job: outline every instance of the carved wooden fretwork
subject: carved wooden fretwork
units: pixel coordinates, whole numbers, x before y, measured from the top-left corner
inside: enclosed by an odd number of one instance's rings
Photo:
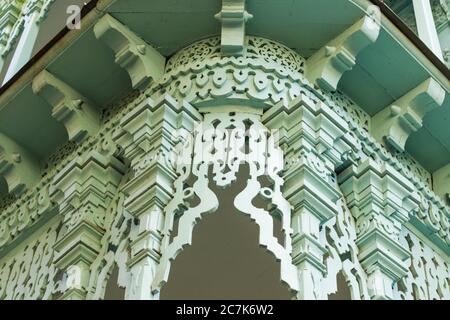
[[[396,299],[415,300],[450,300],[449,278],[450,272],[450,262],[447,255],[434,249],[422,241],[414,234],[405,228],[402,228],[400,235],[400,241],[405,248],[411,252],[409,267],[406,277],[399,281],[397,285],[394,289]]]
[[[177,160],[177,172],[179,176],[175,182],[175,195],[165,208],[165,216],[161,257],[152,286],[153,291],[158,291],[168,278],[171,263],[186,245],[191,245],[193,228],[203,215],[213,213],[218,207],[220,201],[208,185],[213,181],[219,187],[225,188],[235,181],[242,164],[247,164],[250,171],[246,187],[234,198],[234,206],[239,212],[250,216],[260,227],[259,242],[279,260],[281,265],[281,280],[289,285],[292,290],[299,291],[297,272],[290,255],[292,250],[291,235],[292,235],[290,206],[280,191],[283,181],[279,173],[283,168],[283,158],[281,150],[277,148],[275,138],[261,123],[258,115],[242,113],[230,114],[218,112],[205,115],[203,122],[197,127],[191,140],[184,141],[180,148]],[[273,219],[280,219],[285,237],[284,243],[279,243],[273,233]],[[266,198],[271,204],[272,209],[255,207],[251,202],[257,197]],[[179,216],[177,235],[170,241],[176,216]],[[271,185],[261,186],[260,177],[267,177]],[[191,206],[189,201],[193,198],[199,198],[199,204]],[[196,180],[190,185],[185,185],[190,178]],[[213,174],[207,174],[210,167]]]
[[[288,284],[298,299],[325,299],[339,291],[338,276],[342,275],[353,299],[385,298],[390,299],[442,299],[449,296],[448,282],[449,208],[430,188],[429,177],[404,153],[401,157],[388,151],[370,135],[368,117],[344,95],[313,88],[303,75],[304,59],[293,51],[271,40],[248,36],[246,54],[238,57],[222,55],[220,39],[216,37],[193,44],[172,57],[161,80],[151,82],[144,92],[135,91],[122,101],[104,111],[97,131],[78,142],[70,141],[47,161],[41,179],[16,198],[5,198],[0,205],[0,298],[102,299],[107,295],[113,270],[118,269],[117,284],[127,299],[157,299],[170,270],[170,264],[184,246],[191,243],[194,222],[204,214],[213,213],[220,201],[208,186],[212,184],[226,188],[235,182],[246,165],[250,170],[245,187],[233,203],[238,214],[246,214],[260,226],[259,242],[281,263],[280,279]],[[274,236],[273,219],[280,219],[285,238],[282,242]],[[265,200],[262,206],[251,203],[256,198]],[[435,171],[433,181],[441,175]]]
[[[59,221],[55,220],[47,227],[37,232],[33,239],[27,240],[6,256],[0,259],[0,300],[23,300],[52,299],[54,294],[60,285],[56,278],[58,270],[54,264],[54,251],[53,246],[56,240]]]
[[[0,70],[2,67],[6,56],[12,51],[24,28],[24,24],[31,14],[38,12],[39,16],[36,23],[40,24],[47,16],[48,12],[55,0],[4,0],[0,2]]]
[[[2,1],[0,4],[0,68],[3,64],[4,58],[8,55],[12,48],[12,44],[18,36],[22,22],[19,18],[21,15],[21,10],[23,1]]]

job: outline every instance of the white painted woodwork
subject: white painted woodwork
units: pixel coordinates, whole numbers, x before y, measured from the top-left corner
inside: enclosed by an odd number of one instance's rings
[[[7,72],[3,81],[3,84],[7,82],[30,60],[32,53],[39,31],[39,20],[40,16],[39,11],[35,11],[25,18],[24,30],[23,31],[16,49],[10,64],[9,64]]]
[[[443,60],[442,52],[435,24],[431,7],[430,0],[412,0],[413,4],[415,18],[420,39],[424,42],[439,59]]]

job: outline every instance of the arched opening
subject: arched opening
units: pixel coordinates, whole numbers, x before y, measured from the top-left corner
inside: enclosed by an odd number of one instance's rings
[[[119,269],[117,265],[118,264],[114,264],[114,267],[108,280],[106,286],[105,291],[104,300],[124,300],[125,298],[125,289],[120,287],[119,288],[118,281]]]
[[[173,262],[167,284],[162,289],[160,299],[291,299],[293,296],[287,286],[280,281],[280,265],[275,259],[273,255],[264,248],[260,247],[258,242],[259,228],[248,216],[238,212],[234,207],[233,202],[235,197],[245,186],[248,175],[248,167],[243,165],[240,170],[237,181],[230,186],[224,189],[217,188],[214,183],[210,183],[210,187],[218,196],[220,203],[217,212],[205,215],[194,229],[192,241],[192,246],[187,247]],[[279,229],[279,222],[275,225]]]
[[[350,289],[348,285],[342,272],[341,270],[337,275],[337,290],[335,293],[331,294],[328,296],[328,300],[351,300],[351,294]]]

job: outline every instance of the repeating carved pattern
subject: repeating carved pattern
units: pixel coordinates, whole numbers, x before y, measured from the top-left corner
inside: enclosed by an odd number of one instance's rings
[[[54,176],[61,172],[73,159],[93,150],[121,155],[123,146],[112,138],[119,127],[120,121],[149,97],[156,98],[169,93],[180,101],[208,105],[204,102],[229,98],[245,99],[260,103],[263,108],[271,107],[280,102],[287,104],[303,94],[311,99],[311,112],[315,112],[315,105],[322,102],[348,124],[344,138],[355,142],[348,158],[356,162],[369,158],[391,165],[413,183],[420,203],[419,209],[412,213],[412,223],[428,229],[437,240],[449,245],[449,210],[429,187],[429,174],[408,157],[391,154],[368,134],[368,116],[356,105],[340,93],[328,94],[312,88],[302,75],[303,60],[294,51],[264,39],[249,38],[248,57],[218,57],[217,51],[220,45],[217,38],[204,40],[198,49],[201,60],[186,48],[170,60],[164,78],[141,94],[136,91],[103,112],[103,124],[98,134],[76,145],[70,143],[64,146],[50,158],[39,185],[17,198],[8,197],[1,203],[0,224],[0,245],[4,249],[28,228],[57,209],[49,198],[48,191]],[[261,227],[260,242],[282,262],[281,279],[296,290],[297,270],[292,265],[290,254],[292,250],[291,237],[290,207],[281,194],[283,180],[279,175],[283,167],[283,153],[275,146],[274,138],[262,125],[257,115],[244,113],[206,115],[203,127],[199,127],[194,140],[179,144],[177,164],[178,178],[175,183],[176,191],[167,209],[161,260],[153,289],[158,290],[167,278],[170,262],[190,240],[193,225],[202,214],[212,212],[218,207],[217,199],[208,186],[210,178],[219,186],[226,187],[234,181],[242,163],[249,165],[250,177],[247,186],[236,198],[235,205],[239,211],[250,216]],[[0,257],[0,298],[49,298],[76,282],[73,275],[67,274],[62,281],[54,281],[57,271],[52,263],[52,249],[49,244],[55,243],[58,224],[55,223],[37,239],[30,242],[24,241],[25,250]],[[355,222],[342,198],[338,203],[337,215],[323,225],[320,233],[327,252],[325,256],[326,274],[320,281],[321,299],[336,291],[336,275],[342,271],[354,299],[368,299],[367,277],[358,260],[357,230],[363,233],[369,221]],[[124,195],[119,191],[109,207],[102,223],[106,231],[101,240],[100,253],[91,266],[87,298],[97,299],[104,296],[105,286],[115,264],[119,265],[119,287],[133,287],[132,281],[140,281],[128,274],[129,246],[136,236],[133,232],[134,220],[123,207]],[[449,265],[445,258],[425,245],[410,231],[400,240],[413,253],[412,266],[404,283],[399,284],[399,297],[448,298],[448,279]],[[336,183],[334,176],[321,158],[334,147],[336,137],[332,136],[330,148],[319,155],[308,154],[305,159],[321,178]],[[272,235],[273,219],[281,219],[286,241],[281,243]],[[178,231],[177,237],[170,243],[170,236],[175,218],[192,228]],[[272,204],[272,209],[255,207],[250,201],[256,197],[262,197]],[[134,168],[140,170],[149,164],[144,161],[157,161],[150,151]],[[286,158],[284,169],[295,168],[297,154]],[[271,185],[260,185],[260,177],[267,177]],[[185,183],[194,177],[194,184]],[[76,213],[67,219],[76,219]],[[209,166],[214,174],[208,175]],[[199,198],[201,204],[193,205]],[[316,113],[313,119],[321,119]],[[344,157],[341,150],[335,151]],[[25,265],[24,261],[34,262]]]
[[[339,91],[330,94],[330,99],[352,117],[352,119],[358,123],[360,127],[364,128],[369,133],[370,123],[371,117],[360,107]]]
[[[130,233],[132,221],[132,217],[123,208],[124,194],[119,192],[111,204],[107,211],[105,226],[106,232],[101,242],[101,250],[97,258],[93,263],[91,267],[87,298],[96,300],[104,297],[107,283],[115,264],[119,269],[118,286],[125,288],[128,284],[130,275],[129,275],[126,263],[128,260],[129,243],[132,239]]]
[[[210,177],[220,187],[226,187],[236,180],[238,171],[244,163],[248,164],[250,172],[246,187],[235,197],[234,206],[238,211],[251,217],[260,227],[259,239],[260,245],[268,249],[281,262],[281,280],[288,284],[293,290],[298,290],[298,285],[296,277],[296,267],[292,264],[290,254],[292,249],[291,236],[290,209],[289,204],[283,197],[281,191],[283,180],[278,174],[283,167],[282,154],[275,144],[274,136],[269,135],[268,131],[261,123],[257,115],[241,113],[231,114],[218,113],[205,115],[204,121],[196,130],[193,140],[186,142],[181,149],[177,164],[177,171],[180,176],[175,182],[176,192],[174,197],[167,206],[161,259],[154,280],[153,289],[158,291],[167,280],[170,269],[170,263],[182,250],[185,246],[191,244],[194,225],[200,219],[202,215],[214,212],[218,208],[219,201],[213,191],[208,186]],[[280,244],[272,232],[273,228],[273,221],[275,217],[281,219],[282,229],[285,236],[284,243]],[[265,208],[256,208],[251,202],[259,195],[269,200],[273,206],[271,213]],[[272,182],[271,187],[262,187],[258,178],[267,176]],[[170,242],[174,221],[180,215],[177,234]],[[200,200],[197,205],[191,206],[189,202],[194,196]],[[196,180],[191,186],[187,187],[186,182],[193,176]],[[212,175],[207,173],[212,166]]]
[[[450,2],[447,0],[432,0],[431,3],[434,21],[437,28],[439,29],[444,27],[450,23]]]
[[[53,223],[34,240],[25,242],[15,250],[13,255],[9,255],[0,260],[0,299],[12,300],[27,299],[50,299],[58,286],[55,280],[57,274],[57,270],[53,263],[54,251],[53,246],[56,240],[59,223]]]
[[[44,214],[49,212],[54,206],[49,197],[48,184],[47,187],[39,188],[32,192],[28,192],[15,203],[13,203],[4,210],[0,219],[0,246],[2,246],[16,238],[21,232],[31,225],[37,222]]]
[[[450,299],[450,285],[449,281],[450,277],[450,263],[446,255],[437,252],[427,245],[414,234],[406,229],[403,229],[400,238],[404,245],[408,247],[411,253],[411,263],[407,276],[398,283],[398,288],[396,292],[398,299],[415,300],[433,299],[444,300]]]
[[[412,174],[422,179],[422,180],[430,189],[432,186],[432,181],[431,174],[425,169],[413,158],[406,153],[404,152],[402,153],[396,153],[394,154],[397,160],[401,162]]]
[[[5,13],[0,17],[2,22],[0,26],[0,58],[4,58],[7,54],[8,55],[23,28],[23,24],[24,20],[20,18],[21,14],[21,10],[23,2],[22,1],[10,0],[6,1],[0,1],[0,12]]]
[[[167,62],[165,73],[169,73],[182,68],[186,67],[195,62],[213,58],[221,58],[220,41],[220,37],[212,37],[195,43],[181,50],[177,53]]]
[[[248,37],[248,42],[247,49],[246,58],[251,59],[259,59],[263,58],[266,62],[271,63],[281,64],[285,68],[293,72],[298,72],[302,74],[304,73],[304,67],[305,59],[298,54],[292,50],[281,44],[271,40],[258,37]]]
[[[352,131],[356,132],[355,138],[370,142],[361,144],[361,148],[367,157],[379,157],[380,161],[387,161],[392,164],[413,180],[418,190],[430,190],[430,174],[406,154],[391,154],[369,135],[370,116],[350,100],[339,92],[325,93],[320,90],[312,90],[306,80],[300,73],[281,67],[275,70],[266,63],[262,59],[242,57],[238,58],[230,57],[218,57],[217,54],[220,50],[218,37],[215,41],[203,40],[200,46],[204,52],[211,52],[212,59],[196,60],[195,55],[190,53],[195,44],[185,49],[168,61],[169,66],[173,58],[179,68],[173,68],[163,78],[160,83],[148,89],[145,95],[160,94],[168,91],[179,100],[183,99],[191,103],[202,103],[209,100],[235,98],[251,99],[262,104],[271,106],[281,101],[287,105],[301,94],[305,94],[314,102],[325,100],[329,107],[349,123]],[[433,196],[432,202],[437,204],[440,209],[444,208],[443,202],[430,191],[426,191],[427,197]],[[183,64],[180,57],[189,57],[187,63]],[[298,54],[287,48],[283,48],[294,56]],[[281,57],[274,62],[279,65],[282,60]],[[215,50],[206,46],[218,46]],[[271,42],[264,42],[266,46]],[[362,128],[365,132],[360,132]]]
[[[23,30],[26,17],[37,10],[39,11],[38,23],[40,23],[46,18],[51,7],[55,0],[0,0],[0,12],[3,13],[0,17],[0,41],[0,58],[4,58],[10,53]]]
[[[247,46],[246,59],[264,59],[266,62],[280,64],[285,68],[293,72],[297,72],[304,73],[304,64],[305,60],[299,55],[290,49],[276,42],[264,38],[249,36],[247,39]],[[185,68],[205,59],[212,60],[218,59],[219,60],[223,59],[220,48],[220,37],[213,37],[195,43],[183,49],[173,56],[168,62],[166,68],[166,73],[168,73]]]

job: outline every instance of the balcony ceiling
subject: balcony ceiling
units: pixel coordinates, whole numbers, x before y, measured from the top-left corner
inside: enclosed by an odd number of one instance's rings
[[[363,16],[361,9],[348,0],[258,0],[248,2],[247,10],[255,16],[247,23],[247,34],[270,38],[283,43],[305,57],[309,56]],[[167,57],[196,40],[220,34],[220,25],[213,15],[220,11],[221,1],[217,0],[118,0],[106,10]],[[375,114],[429,77],[429,71],[387,31],[383,29],[376,43],[364,50],[358,57],[358,65],[351,71],[346,73],[341,81],[339,89],[349,96],[371,115]],[[115,64],[112,52],[101,42],[96,39],[91,26],[71,43],[57,43],[55,47],[64,46],[63,50],[51,60],[48,70],[102,107],[130,91],[131,85],[127,73]],[[14,86],[15,94],[0,98],[0,130],[34,151],[43,160],[67,139],[64,129],[51,118],[49,107],[31,92],[31,78],[21,84],[20,90]],[[444,105],[427,115],[424,127],[408,139],[407,150],[432,172],[450,161],[450,109],[449,84],[445,83],[447,93]]]

